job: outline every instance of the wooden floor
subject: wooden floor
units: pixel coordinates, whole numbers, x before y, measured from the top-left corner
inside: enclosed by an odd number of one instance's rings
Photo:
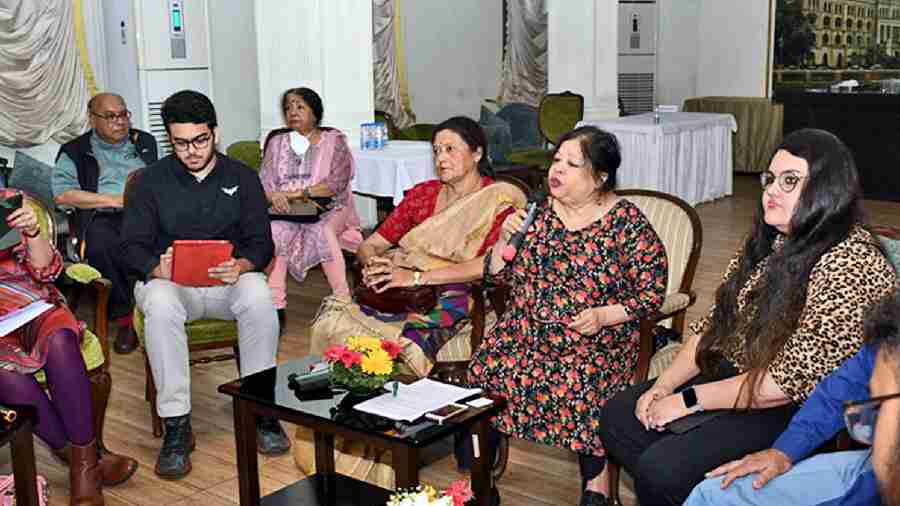
[[[126,484],[105,490],[106,503],[169,506],[177,504],[232,505],[237,502],[238,491],[231,407],[228,398],[216,392],[216,386],[237,377],[234,363],[196,366],[193,370],[193,422],[198,446],[193,455],[193,472],[181,481],[165,481],[156,477],[153,468],[161,441],[152,436],[148,406],[144,399],[144,368],[142,354],[136,352],[126,356],[114,355],[112,365],[113,391],[107,417],[106,442],[111,449],[136,457],[141,466],[135,477]],[[735,176],[735,196],[698,206],[704,229],[704,244],[694,287],[700,297],[689,313],[690,318],[703,314],[708,308],[724,267],[746,232],[760,194],[756,177]],[[578,468],[572,453],[516,441],[512,446],[509,469],[499,484],[504,504],[522,506],[577,504],[580,495]],[[321,299],[329,291],[320,270],[314,270],[302,286],[290,281],[288,327],[280,347],[279,362],[304,355],[308,347],[308,327]],[[279,458],[260,457],[261,485],[264,493],[270,493],[303,477],[289,455]],[[48,477],[52,489],[51,505],[65,505],[68,500],[67,470],[56,461],[43,446],[37,445],[38,471]],[[459,477],[451,457],[447,456],[428,466],[421,473],[424,482],[442,486]],[[866,202],[872,223],[900,223],[900,203]],[[0,471],[9,473],[9,451],[4,449],[0,451]],[[626,504],[634,504],[633,495],[624,489]]]

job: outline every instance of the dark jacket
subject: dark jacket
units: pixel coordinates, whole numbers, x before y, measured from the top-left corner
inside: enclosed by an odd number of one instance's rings
[[[65,154],[76,166],[78,179],[81,190],[96,193],[98,188],[99,174],[99,165],[93,153],[90,141],[93,129],[66,143],[61,146],[56,158],[57,162],[61,155]],[[130,128],[128,137],[135,146],[138,156],[144,161],[145,165],[150,165],[158,160],[157,144],[155,138],[147,132]],[[70,234],[75,234],[80,242],[85,238],[87,227],[96,212],[96,209],[75,209],[75,217],[74,229],[70,230]]]
[[[233,257],[248,259],[259,272],[267,267],[274,254],[268,211],[269,205],[257,173],[240,162],[217,152],[216,166],[200,183],[187,171],[174,154],[166,157],[149,167],[142,169],[127,189],[127,199],[122,228],[122,255],[130,271],[143,280],[148,280],[152,271],[159,264],[159,257],[174,240],[229,240],[234,246]]]

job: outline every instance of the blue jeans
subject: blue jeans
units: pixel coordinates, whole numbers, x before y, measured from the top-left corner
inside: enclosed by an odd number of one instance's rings
[[[843,497],[860,475],[871,469],[871,449],[829,453],[816,455],[801,461],[786,473],[772,480],[759,490],[754,490],[752,486],[755,475],[750,475],[737,479],[725,490],[720,489],[721,477],[706,479],[695,487],[683,506],[730,505],[772,505],[779,504],[802,505],[815,505]]]

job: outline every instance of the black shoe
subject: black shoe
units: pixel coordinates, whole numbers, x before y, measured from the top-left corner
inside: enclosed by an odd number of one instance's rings
[[[291,447],[291,443],[277,419],[266,417],[259,417],[257,421],[257,443],[259,454],[272,456],[286,454]]]
[[[189,414],[178,417],[163,418],[164,438],[155,469],[156,474],[165,479],[180,479],[187,475],[192,469],[190,455],[195,447],[195,443]]]
[[[121,325],[116,335],[113,347],[115,352],[119,354],[126,354],[130,353],[136,349],[138,345],[138,341],[131,325]]]
[[[584,490],[582,494],[579,506],[610,506],[611,504],[606,496],[601,493],[596,492],[588,490]]]
[[[278,319],[279,325],[279,336],[283,335],[286,329],[286,318],[285,309],[283,308],[277,310]]]

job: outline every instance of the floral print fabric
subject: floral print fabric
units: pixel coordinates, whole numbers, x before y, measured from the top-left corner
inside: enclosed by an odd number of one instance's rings
[[[545,204],[527,233],[523,248],[515,259],[495,275],[486,274],[485,281],[506,284],[512,289],[507,309],[473,357],[469,369],[470,383],[507,398],[507,407],[493,421],[500,431],[512,436],[587,454],[605,455],[598,434],[599,412],[608,399],[631,384],[639,347],[639,317],[659,309],[666,294],[667,262],[664,247],[649,222],[634,204],[621,198],[603,218],[581,230],[569,231],[549,205]],[[624,323],[604,328],[596,335],[581,335],[565,325],[586,308],[622,304],[628,314],[636,318]]]

